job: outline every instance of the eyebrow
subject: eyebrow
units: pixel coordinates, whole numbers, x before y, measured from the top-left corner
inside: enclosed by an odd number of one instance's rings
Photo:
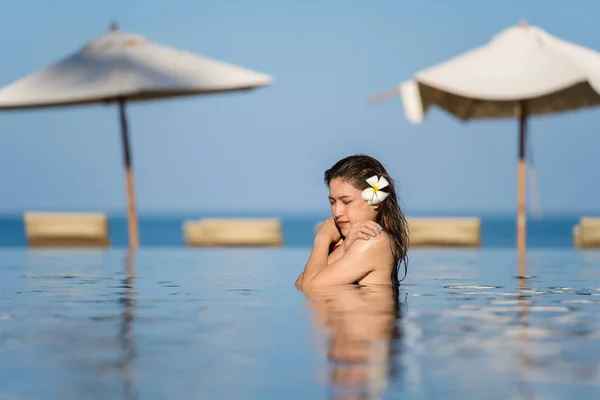
[[[352,196],[348,195],[344,195],[339,197],[341,198],[339,199],[352,198]],[[330,196],[329,195],[329,199],[335,200],[334,199],[334,198]]]

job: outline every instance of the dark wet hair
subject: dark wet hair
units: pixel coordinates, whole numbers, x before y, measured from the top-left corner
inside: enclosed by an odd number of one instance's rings
[[[406,277],[408,260],[407,252],[409,244],[408,224],[398,202],[394,181],[389,175],[384,166],[377,160],[367,155],[359,154],[344,158],[336,163],[324,173],[324,181],[328,186],[333,179],[339,178],[351,184],[359,190],[363,190],[371,186],[365,181],[374,175],[385,178],[390,184],[382,190],[390,195],[378,205],[375,222],[381,225],[391,238],[391,248],[395,263],[392,273],[392,281],[398,284],[398,271],[400,263],[404,264],[405,273],[401,281]]]

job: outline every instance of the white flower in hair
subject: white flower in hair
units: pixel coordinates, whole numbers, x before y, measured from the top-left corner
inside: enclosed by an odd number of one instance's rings
[[[366,180],[371,187],[365,189],[362,193],[362,199],[368,201],[368,205],[374,205],[378,204],[384,200],[389,194],[380,190],[390,185],[389,183],[383,176],[379,178],[375,175]]]

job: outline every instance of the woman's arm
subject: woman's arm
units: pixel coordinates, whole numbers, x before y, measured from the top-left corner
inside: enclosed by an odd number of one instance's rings
[[[330,245],[340,240],[341,236],[334,222],[333,218],[329,218],[321,224],[317,230],[314,241],[311,253],[303,271],[297,279],[295,284],[300,290],[306,277],[310,280],[326,266],[328,262],[329,250]]]
[[[339,246],[341,247],[334,251],[333,253],[331,248],[333,244],[332,242],[329,246],[327,258],[327,265],[334,262],[335,261],[342,257],[345,252],[344,248],[339,244],[340,242],[335,246]],[[302,282],[304,276],[304,272],[302,272],[297,279],[295,283],[295,286],[299,289],[301,288]]]
[[[349,284],[359,281],[373,271],[379,265],[386,262],[389,254],[389,237],[385,234],[380,234],[368,240],[358,240],[349,247],[341,258],[327,265],[327,246],[319,247],[315,246],[307,264],[302,281],[299,286],[302,289],[306,288],[342,284]]]
[[[301,273],[295,282],[295,285],[297,289],[301,289],[302,287],[303,277],[303,273]]]
[[[327,264],[329,252],[330,242],[329,238],[317,235],[314,242],[309,258],[306,263],[305,268],[296,281],[295,286],[300,289],[303,287],[303,283],[306,278],[309,281],[315,277]]]

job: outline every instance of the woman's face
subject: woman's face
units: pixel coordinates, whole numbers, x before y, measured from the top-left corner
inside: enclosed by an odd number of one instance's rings
[[[362,190],[356,188],[351,184],[339,178],[334,178],[329,185],[329,197],[332,215],[340,229],[343,236],[347,236],[352,224],[366,220],[374,220],[377,213],[375,206],[371,206],[366,201],[361,198]]]

